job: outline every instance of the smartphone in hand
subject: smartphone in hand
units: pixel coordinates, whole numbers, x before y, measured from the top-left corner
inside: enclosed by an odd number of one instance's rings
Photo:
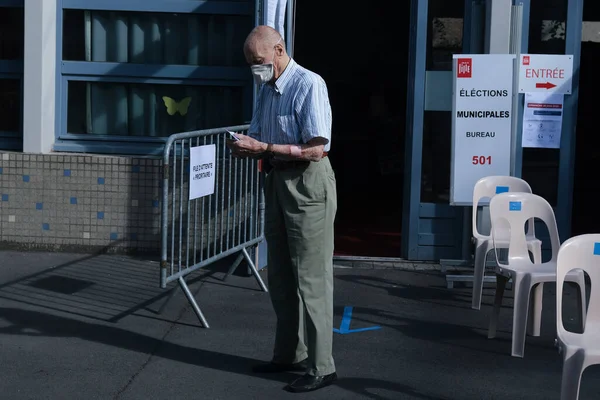
[[[231,140],[238,141],[240,140],[234,133],[228,130],[226,131],[229,133],[229,137]]]

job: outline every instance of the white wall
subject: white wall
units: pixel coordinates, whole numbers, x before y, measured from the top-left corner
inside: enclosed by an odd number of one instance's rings
[[[24,117],[23,126],[23,151],[31,153],[50,153],[54,142],[56,107],[56,58],[57,0],[24,0],[24,7],[25,30],[24,35],[24,67],[23,100]]]
[[[510,52],[511,13],[512,11],[512,0],[487,0],[486,7],[486,14],[485,53],[494,54],[506,54]]]

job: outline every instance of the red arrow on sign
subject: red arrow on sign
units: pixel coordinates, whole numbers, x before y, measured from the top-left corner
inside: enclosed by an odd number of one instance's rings
[[[556,87],[556,85],[552,83],[548,82],[544,83],[536,83],[536,88],[541,88],[550,89]]]

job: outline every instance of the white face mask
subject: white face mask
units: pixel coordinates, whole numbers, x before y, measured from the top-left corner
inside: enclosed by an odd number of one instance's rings
[[[257,85],[261,85],[268,82],[273,78],[274,74],[274,70],[273,61],[262,64],[254,65],[250,66],[252,74]],[[281,37],[275,45],[276,47],[281,41]],[[272,60],[274,60],[275,52],[275,47],[273,53]]]
[[[274,72],[273,63],[264,64],[254,65],[251,66],[251,70],[255,81],[257,85],[261,85],[268,82],[273,78]]]

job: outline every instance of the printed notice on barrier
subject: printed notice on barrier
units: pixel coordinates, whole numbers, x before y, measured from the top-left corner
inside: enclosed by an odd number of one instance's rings
[[[560,144],[563,114],[564,94],[529,93],[525,93],[525,106],[523,119],[522,142],[522,147],[533,148],[560,148]]]
[[[510,174],[512,129],[513,75],[515,55],[505,54],[461,55],[454,55],[453,76],[452,158],[450,185],[450,205],[467,206],[472,205],[474,187],[478,180],[484,177],[494,175],[506,176]]]
[[[215,189],[215,174],[216,152],[216,146],[213,144],[209,145],[204,145],[190,148],[189,199],[191,200],[213,194]]]

